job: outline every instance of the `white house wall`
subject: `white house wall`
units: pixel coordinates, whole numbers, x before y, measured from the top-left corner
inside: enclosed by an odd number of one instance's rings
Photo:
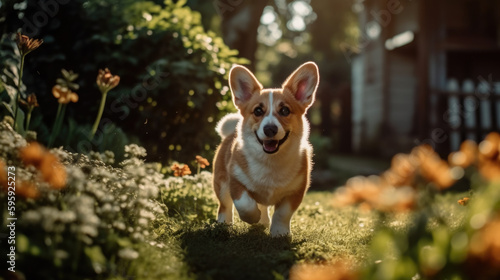
[[[413,127],[413,123],[415,111],[415,106],[417,83],[415,72],[415,57],[404,55],[392,52],[388,54],[389,72],[389,120],[390,126],[397,135],[409,135]]]

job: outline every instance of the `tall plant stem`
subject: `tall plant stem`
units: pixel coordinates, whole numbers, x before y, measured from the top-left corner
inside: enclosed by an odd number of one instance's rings
[[[56,127],[55,134],[58,135],[59,135],[60,130],[63,122],[64,120],[65,113],[67,105],[68,104],[63,104],[62,107],[61,113]]]
[[[61,113],[62,105],[64,104],[60,103],[59,104],[56,116],[52,130],[52,132],[49,141],[48,146],[49,148],[53,146],[52,145],[55,139],[56,133],[56,131],[60,117]]]
[[[100,105],[97,117],[91,131],[90,138],[91,141],[94,137],[100,122],[104,109],[106,101],[107,95],[107,91],[106,91],[102,93],[102,96]]]
[[[29,129],[30,122],[31,118],[32,110],[33,112],[33,107],[30,107],[28,110],[26,120],[26,126],[25,130],[28,131]]]
[[[24,64],[25,54],[21,55],[20,72],[18,77],[18,88],[15,99],[14,106],[15,104],[14,117],[14,125],[13,129],[16,131],[17,122],[17,118],[19,105],[20,94],[22,85],[22,79]]]

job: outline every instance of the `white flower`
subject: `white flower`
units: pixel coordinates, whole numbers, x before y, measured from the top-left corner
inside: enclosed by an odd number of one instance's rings
[[[146,154],[146,149],[135,144],[133,144],[125,146],[125,156],[128,158],[136,157],[137,158],[146,157],[147,153]]]
[[[138,258],[139,254],[138,252],[130,248],[125,248],[123,249],[122,249],[118,252],[118,256],[121,258],[130,260],[134,260],[134,259]]]

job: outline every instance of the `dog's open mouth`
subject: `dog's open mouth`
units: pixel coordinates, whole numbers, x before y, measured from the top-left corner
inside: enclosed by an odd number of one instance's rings
[[[271,154],[276,153],[279,149],[280,146],[286,141],[288,137],[290,132],[288,131],[284,137],[280,140],[261,140],[258,136],[256,131],[255,134],[259,142],[263,147],[264,152]]]

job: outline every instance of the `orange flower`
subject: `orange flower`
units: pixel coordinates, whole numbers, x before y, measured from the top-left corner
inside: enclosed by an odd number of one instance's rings
[[[374,178],[368,178],[361,176],[358,176],[351,178],[347,181],[345,186],[337,190],[334,199],[334,207],[339,207],[373,201],[379,194],[381,189],[378,184],[377,180]]]
[[[351,189],[351,194],[354,199],[354,201],[361,202],[365,201],[370,203],[374,201],[379,195],[381,190],[379,177],[374,176],[369,178],[363,177],[355,177],[350,179],[346,182],[346,186]]]
[[[412,149],[411,154],[415,160],[419,162],[420,164],[424,162],[430,157],[436,157],[437,155],[433,149],[430,145],[425,144],[416,147]]]
[[[171,168],[174,172],[174,176],[178,177],[182,177],[191,174],[191,171],[188,166],[184,164],[184,165],[181,166],[176,163],[174,163],[171,167]]]
[[[49,152],[43,147],[39,143],[34,142],[20,150],[20,155],[21,159],[25,165],[31,165],[38,169],[41,173],[42,179],[46,182],[50,184],[54,189],[59,189],[63,188],[66,184],[66,180],[67,176],[65,168],[59,161],[57,157]]]
[[[340,261],[329,262],[325,264],[297,264],[292,267],[290,271],[290,279],[293,280],[352,280],[359,279],[357,272],[352,269],[352,265],[347,261],[343,260],[338,260]]]
[[[457,152],[450,153],[450,154],[448,157],[448,162],[453,166],[459,166],[463,168],[469,167],[471,163],[465,154],[461,151],[457,151]]]
[[[393,157],[391,164],[391,168],[387,171],[382,174],[382,178],[391,186],[408,186],[412,185],[418,166],[418,162],[413,159],[411,155],[402,154],[398,154]]]
[[[450,154],[448,158],[449,163],[454,166],[459,166],[463,168],[466,168],[472,164],[476,163],[478,155],[478,145],[474,141],[470,140],[465,140],[461,145],[459,151]]]
[[[410,187],[415,187],[415,177],[418,173],[425,179],[436,184],[441,190],[450,187],[459,179],[463,176],[463,169],[459,167],[451,167],[428,145],[422,145],[414,148],[410,154],[398,154],[394,156],[391,162],[391,168],[385,172],[380,177],[372,176],[368,178],[360,176],[349,179],[346,183],[345,187],[339,188],[336,192],[333,203],[335,207],[357,204],[365,209],[374,209],[384,212],[405,212],[413,209],[416,205],[416,192]],[[465,145],[464,149],[471,146]]]
[[[359,202],[356,196],[353,191],[349,188],[345,187],[339,187],[335,192],[335,194],[332,202],[332,206],[335,207],[343,207],[353,205]]]
[[[493,133],[488,134],[486,138],[480,143],[478,148],[479,152],[478,170],[484,178],[490,181],[500,181],[500,134],[496,132],[491,132]]]
[[[39,105],[37,101],[36,95],[34,93],[30,93],[32,94],[28,95],[27,100],[28,105],[34,107],[38,107]]]
[[[500,181],[500,162],[498,161],[485,160],[480,163],[480,164],[478,168],[479,171],[483,177],[489,181],[495,182]]]
[[[21,99],[20,102],[22,104],[28,107],[28,108],[32,108],[39,107],[39,105],[37,101],[36,95],[33,93],[32,93],[27,97],[26,101],[25,101]]]
[[[51,153],[47,153],[47,154],[42,161],[39,169],[42,175],[43,180],[51,185],[55,189],[62,189],[66,184],[66,178],[67,176],[65,168],[59,161],[57,157]]]
[[[450,187],[459,179],[463,176],[463,169],[459,167],[455,167],[451,168],[446,161],[442,160],[436,152],[429,146],[420,146],[416,151],[417,158],[419,158],[420,162],[420,172],[423,177],[428,180],[435,183],[440,189],[445,189]]]
[[[36,185],[31,182],[28,182],[22,181],[17,184],[16,185],[16,195],[18,195],[25,198],[29,198],[33,199],[37,198],[40,194]]]
[[[458,204],[463,205],[461,206],[466,206],[468,203],[470,199],[469,197],[465,197],[462,199],[458,200]]]
[[[498,267],[500,267],[500,239],[499,235],[500,229],[500,218],[496,217],[489,222],[482,228],[478,231],[471,237],[469,251],[469,261],[473,260],[490,266],[492,268],[496,268],[498,273]]]
[[[196,160],[198,164],[201,168],[205,168],[205,167],[210,165],[207,159],[204,158],[198,155],[196,156]]]
[[[52,88],[52,92],[55,98],[57,98],[59,103],[64,104],[69,104],[67,103],[72,102],[76,103],[79,99],[79,96],[74,92],[69,89],[69,88],[58,85],[56,85]]]
[[[18,32],[16,35],[16,42],[19,49],[21,53],[21,55],[26,55],[30,52],[36,49],[43,43],[43,39],[37,39],[29,38],[29,37]]]
[[[36,167],[38,169],[41,164],[42,161],[47,152],[46,151],[40,144],[36,142],[33,142],[28,145],[20,150],[20,155],[21,159],[25,165],[32,165]]]
[[[335,194],[333,202],[333,207],[341,207],[351,205],[358,204],[360,210],[367,211],[374,209],[384,212],[406,212],[414,209],[416,202],[416,191],[409,186],[403,186],[395,187],[387,184],[385,180],[377,176],[364,177],[358,176],[350,179],[346,182],[346,186],[338,189]]]
[[[27,198],[31,198],[33,199],[38,197],[39,196],[39,192],[37,186],[30,182],[28,182],[16,180],[15,190],[15,194],[22,197]],[[6,191],[7,191],[8,183],[8,179],[6,166],[4,162],[0,160],[0,186]]]
[[[498,159],[499,154],[500,138],[500,134],[496,132],[491,132],[493,133],[488,134],[484,140],[479,144],[479,151],[481,155],[486,157],[488,159]]]
[[[432,158],[434,159],[429,158],[429,160],[422,164],[421,171],[422,176],[428,180],[435,183],[439,189],[445,189],[450,187],[464,174],[461,172],[456,169],[451,169],[446,162],[442,160],[437,158]]]
[[[417,195],[414,189],[408,186],[396,188],[392,187],[388,187],[384,188],[373,203],[373,208],[383,212],[394,212],[398,213],[411,211],[415,208]]]
[[[120,77],[117,75],[113,75],[111,74],[109,69],[105,68],[104,70],[100,69],[97,77],[96,82],[98,86],[100,91],[104,94],[118,85],[120,81]]]

